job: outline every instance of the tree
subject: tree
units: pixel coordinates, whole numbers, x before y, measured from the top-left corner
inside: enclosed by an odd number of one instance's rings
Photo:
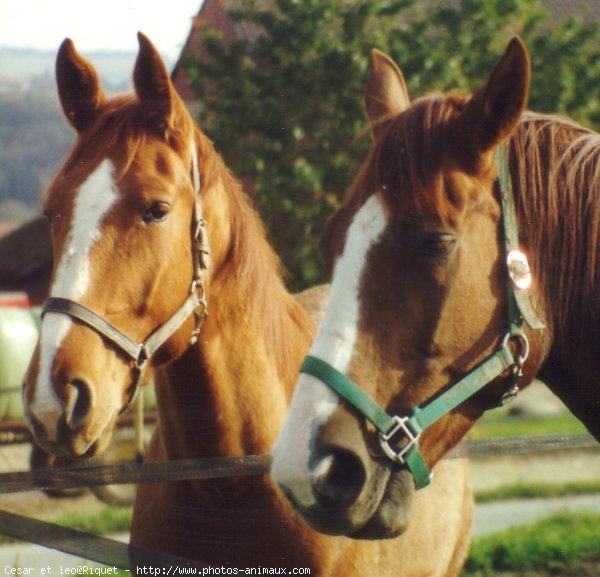
[[[412,97],[434,89],[473,90],[485,79],[512,35],[521,34],[533,54],[532,108],[546,111],[566,112],[588,124],[600,123],[600,60],[595,57],[600,37],[598,25],[573,19],[552,25],[538,0],[463,0],[460,4],[437,0],[425,3],[412,0],[273,0],[271,4],[251,2],[232,14],[233,18],[256,31],[255,38],[227,44],[212,31],[203,32],[203,58],[186,56],[186,72],[193,88],[205,108],[200,122],[237,175],[252,183],[253,193],[276,248],[291,276],[291,287],[298,289],[324,279],[317,252],[318,237],[325,221],[340,202],[370,144],[362,102],[370,52],[373,46],[391,54],[403,69]]]

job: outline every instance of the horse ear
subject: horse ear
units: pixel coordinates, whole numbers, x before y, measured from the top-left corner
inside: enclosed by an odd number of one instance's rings
[[[133,77],[135,90],[140,101],[145,105],[144,112],[148,121],[161,133],[166,133],[172,125],[174,110],[174,93],[168,72],[157,50],[146,36],[138,31],[139,53],[135,64]]]
[[[400,70],[390,57],[378,50],[374,49],[371,54],[371,66],[365,93],[365,107],[370,121],[373,137],[377,138],[386,120],[404,111],[409,105],[409,96],[404,78]]]
[[[96,71],[89,61],[82,57],[76,50],[73,43],[70,39],[65,39],[59,49],[56,62],[56,75],[59,97],[65,115],[77,132],[82,132],[94,119],[99,108],[105,100]]]
[[[515,37],[510,42],[505,52],[497,64],[485,86],[476,93],[468,103],[461,117],[460,123],[463,128],[462,136],[471,142],[471,153],[480,154],[488,152],[501,143],[509,136],[519,121],[527,103],[530,80],[530,62],[526,47],[520,38]]]

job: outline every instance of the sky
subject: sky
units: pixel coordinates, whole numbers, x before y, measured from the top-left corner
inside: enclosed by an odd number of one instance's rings
[[[176,60],[190,31],[192,17],[198,13],[204,0],[0,0],[0,47],[34,48],[53,51],[57,50],[64,38],[69,37],[74,41],[77,48],[82,53],[102,50],[136,52],[138,47],[136,34],[138,30],[145,33],[165,58]]]

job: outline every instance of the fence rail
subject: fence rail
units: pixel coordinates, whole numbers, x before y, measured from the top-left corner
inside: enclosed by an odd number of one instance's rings
[[[210,458],[138,463],[134,462],[90,466],[81,465],[0,474],[0,494],[37,490],[67,489],[118,484],[137,484],[187,480],[214,479],[233,477],[264,475],[270,471],[271,455],[248,455],[239,457]],[[574,435],[561,435],[527,436],[507,438],[476,439],[462,442],[448,454],[446,458],[477,458],[515,454],[522,454],[575,449],[600,448],[598,443],[590,434],[576,434]]]
[[[250,455],[241,457],[212,458],[140,463],[133,462],[107,465],[66,467],[0,474],[0,494],[46,489],[64,489],[128,483],[153,483],[180,480],[213,479],[232,477],[264,475],[270,471],[271,455]],[[203,563],[130,546],[126,544],[0,510],[0,534],[27,541],[104,564],[131,571],[131,559],[142,559],[157,567],[208,567]],[[569,450],[600,449],[598,442],[589,434],[553,435],[469,440],[461,443],[448,454],[447,458],[472,458]]]

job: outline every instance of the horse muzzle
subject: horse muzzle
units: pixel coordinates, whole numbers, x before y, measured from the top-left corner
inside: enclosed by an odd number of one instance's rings
[[[317,504],[306,512],[305,518],[313,527],[321,532],[338,535],[343,535],[356,539],[384,539],[396,537],[404,533],[408,526],[414,490],[414,481],[409,471],[394,469],[387,464],[380,464],[371,460],[366,466],[354,455],[342,452],[336,452],[326,455],[311,473],[311,483]]]
[[[37,444],[48,453],[62,457],[73,458],[96,455],[101,452],[108,444],[119,409],[119,399],[101,390],[98,383],[90,376],[80,372],[68,372],[63,368],[54,372],[54,378],[50,380],[40,377],[36,355],[23,383],[23,397],[24,415]]]
[[[342,535],[357,539],[382,539],[395,537],[403,533],[408,526],[415,487],[414,479],[409,471],[394,465],[385,459],[374,456],[372,448],[367,445],[365,433],[361,424],[354,416],[343,410],[338,410],[324,423],[313,429],[307,458],[298,459],[299,455],[290,445],[286,446],[287,437],[283,433],[274,450],[273,478],[292,505],[311,527],[322,533],[333,535]]]

